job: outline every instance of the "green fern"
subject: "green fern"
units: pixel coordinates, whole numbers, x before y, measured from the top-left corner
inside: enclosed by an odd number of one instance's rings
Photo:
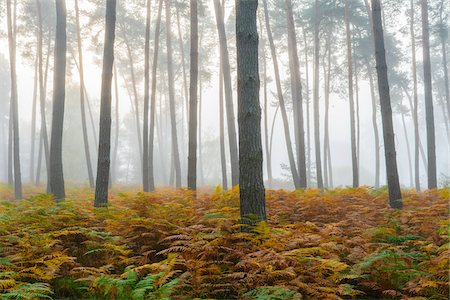
[[[7,293],[0,295],[0,299],[27,299],[25,300],[32,299],[51,299],[53,298],[49,295],[53,294],[53,293],[49,284],[43,283],[34,283],[30,284],[26,284],[22,285],[15,289]]]
[[[289,290],[285,288],[277,286],[270,286],[266,287],[262,287],[249,291],[243,295],[249,299],[260,300],[283,300],[296,299],[300,299],[300,294],[294,291]]]

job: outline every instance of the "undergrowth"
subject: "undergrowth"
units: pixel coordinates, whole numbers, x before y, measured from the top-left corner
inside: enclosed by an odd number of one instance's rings
[[[0,299],[261,299],[449,299],[449,234],[448,201],[450,194],[448,189],[418,193],[405,191],[404,209],[400,211],[389,209],[385,190],[359,188],[324,191],[312,190],[291,192],[283,191],[267,191],[268,222],[260,223],[253,233],[240,233],[238,190],[224,191],[217,189],[214,193],[199,195],[196,200],[191,192],[166,190],[154,193],[113,193],[109,208],[94,209],[90,192],[83,190],[72,191],[66,201],[56,204],[49,195],[34,195],[25,200],[0,202]]]

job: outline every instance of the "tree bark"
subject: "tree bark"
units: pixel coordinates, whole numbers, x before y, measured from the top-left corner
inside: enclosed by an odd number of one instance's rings
[[[116,103],[115,101],[115,124],[114,145],[113,153],[112,166],[112,173],[111,171],[112,176],[111,177],[112,181],[110,185],[112,185],[112,182],[117,180],[118,175],[117,174],[117,159],[118,155],[119,133],[120,124],[119,117],[119,96],[117,74],[117,70],[116,65],[114,62],[113,76],[114,80],[115,96]]]
[[[319,59],[320,55],[319,30],[320,19],[319,18],[319,1],[315,0],[315,13],[314,36],[314,133],[315,143],[316,173],[317,187],[321,190],[323,187],[322,166],[321,159],[320,134],[320,130],[319,97]]]
[[[151,0],[147,0],[147,7],[145,33],[145,42],[144,65],[145,63],[144,72],[144,96],[143,129],[143,161],[142,170],[143,174],[142,178],[143,182],[143,192],[149,192],[149,150],[148,152],[149,144],[149,132],[149,97],[150,67],[149,63],[150,57],[150,40],[151,4]]]
[[[414,187],[413,174],[411,159],[411,155],[409,139],[405,121],[405,117],[403,112],[402,111],[401,116],[402,122],[405,139],[406,144],[407,148],[407,154],[409,170],[410,183],[410,187]]]
[[[306,130],[307,144],[306,148],[307,164],[307,186],[311,185],[311,146],[310,113],[310,96],[309,73],[309,63],[307,41],[307,37],[305,28],[303,28],[303,34],[305,58],[305,62],[306,92]]]
[[[286,144],[288,155],[289,160],[290,168],[292,175],[295,189],[299,189],[302,188],[295,161],[288,122],[288,118],[282,90],[277,58],[276,53],[275,46],[270,25],[269,15],[267,5],[267,0],[263,1],[264,6],[265,22],[273,63],[277,90],[277,94],[280,106],[283,122]]]
[[[388,75],[386,61],[381,13],[380,0],[372,0],[372,8],[373,30],[375,50],[376,66],[378,78],[378,85],[379,91],[381,112],[382,116],[383,132],[385,155],[387,177],[389,194],[389,201],[392,208],[402,208],[401,193],[398,174],[395,147],[395,139],[392,118],[392,113],[388,79]]]
[[[266,220],[265,197],[265,192],[263,178],[263,158],[261,136],[261,112],[259,100],[259,93],[260,85],[258,65],[258,35],[256,21],[256,16],[258,0],[236,0],[236,33],[237,55],[238,90],[238,116],[239,138],[240,206],[241,221],[245,224],[254,225],[259,221]]]
[[[347,52],[348,78],[349,105],[350,109],[350,117],[351,139],[351,149],[352,165],[353,183],[353,187],[358,187],[359,185],[358,162],[356,144],[355,114],[354,102],[353,85],[353,70],[351,32],[350,25],[350,21],[349,0],[346,0],[345,5],[345,16],[346,30]]]
[[[38,57],[39,57],[38,53],[36,53],[35,63],[34,80],[33,88],[32,105],[31,128],[31,133],[30,160],[30,165],[29,182],[33,182],[34,178],[35,168],[35,151],[36,131],[36,117],[37,111],[36,113],[37,107],[37,92],[38,84],[37,86],[38,80]],[[39,50],[36,51],[38,52]]]
[[[161,28],[161,21],[163,0],[160,0],[159,3],[157,20],[155,30],[155,35],[153,56],[152,69],[151,97],[150,106],[150,121],[149,144],[149,152],[148,156],[149,160],[149,191],[155,191],[154,166],[154,138],[155,128],[156,106],[156,94],[157,66],[159,51],[159,44]],[[160,145],[162,144],[162,137],[159,135]]]
[[[108,185],[110,169],[110,148],[111,126],[111,89],[113,73],[114,55],[115,25],[116,21],[116,0],[110,0],[106,2],[106,12],[105,35],[103,58],[102,83],[101,90],[100,130],[99,135],[99,149],[95,198],[94,206],[97,207],[108,206]]]
[[[292,4],[292,0],[285,0],[286,13],[287,17],[288,39],[288,51],[289,53],[291,80],[292,98],[294,110],[294,122],[296,146],[296,151],[298,170],[299,184],[300,188],[306,188],[307,186],[306,164],[305,149],[304,129],[303,106],[303,100],[301,78],[300,69],[297,46],[297,40],[293,15]]]
[[[80,106],[81,112],[82,128],[84,144],[84,148],[89,181],[90,188],[94,188],[94,179],[91,160],[90,153],[89,141],[87,129],[86,115],[85,104],[85,94],[84,77],[83,56],[82,43],[80,30],[79,11],[78,0],[75,0],[75,8],[76,22],[77,38],[78,42],[77,44],[78,48],[79,60],[79,65],[80,87]]]
[[[220,143],[221,166],[222,178],[222,186],[224,190],[228,189],[227,167],[226,163],[225,142],[225,137],[224,114],[224,98],[223,67],[221,62],[220,66],[219,83],[219,115],[220,137],[219,135]]]
[[[179,151],[177,134],[175,93],[174,83],[173,64],[172,53],[171,20],[170,1],[166,0],[165,4],[166,14],[166,33],[167,55],[167,63],[169,94],[169,104],[171,124],[172,148],[174,162],[175,174],[175,184],[176,188],[181,188],[181,171]]]
[[[7,12],[8,34],[10,65],[11,87],[11,97],[10,102],[12,122],[12,136],[14,171],[14,181],[15,199],[22,199],[22,181],[21,177],[20,154],[20,150],[18,110],[17,80],[16,71],[16,46],[15,23],[13,26],[11,7],[11,0],[7,0]]]
[[[325,93],[325,110],[324,133],[324,172],[326,183],[326,187],[331,188],[333,187],[333,180],[332,167],[330,143],[329,126],[329,115],[331,80],[331,35],[329,35],[327,42],[327,62],[326,67],[324,63]]]
[[[227,117],[228,133],[230,154],[231,168],[232,186],[235,186],[239,184],[239,171],[238,150],[233,103],[231,78],[231,74],[228,49],[227,44],[227,40],[224,23],[224,15],[219,0],[214,0],[215,14],[220,46],[220,58],[222,62],[224,79],[225,93],[225,98]]]
[[[198,75],[198,25],[197,0],[190,0],[190,37],[191,41],[190,52],[190,66],[189,109],[189,142],[188,165],[188,189],[196,191],[197,187],[197,109]]]

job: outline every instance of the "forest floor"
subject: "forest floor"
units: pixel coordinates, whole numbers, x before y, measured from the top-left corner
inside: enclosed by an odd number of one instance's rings
[[[30,196],[37,191],[28,187],[26,200],[17,201],[9,200],[12,192],[0,187],[0,216],[0,299],[255,299],[449,299],[449,209],[450,189],[444,189],[420,193],[404,190],[404,209],[400,211],[389,209],[386,190],[363,187],[355,189],[288,191],[267,191],[268,221],[262,223],[251,233],[240,233],[238,190],[200,193],[195,200],[191,192],[183,190],[163,190],[148,194],[132,192],[112,193],[109,208],[93,209],[93,193],[86,189],[71,189],[66,200],[58,204],[48,195],[38,194]]]

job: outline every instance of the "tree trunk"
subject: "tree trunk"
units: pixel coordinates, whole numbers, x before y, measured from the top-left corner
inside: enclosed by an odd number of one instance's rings
[[[94,188],[94,180],[92,167],[90,153],[89,140],[88,136],[86,120],[85,100],[85,96],[84,89],[85,91],[84,80],[84,73],[83,60],[82,43],[80,29],[79,13],[78,0],[75,0],[75,5],[76,25],[78,45],[79,63],[80,88],[80,107],[81,111],[82,127],[84,144],[84,148],[90,188]]]
[[[296,166],[291,139],[286,108],[285,104],[282,90],[277,57],[271,29],[270,26],[269,14],[267,6],[267,0],[262,1],[264,5],[265,23],[271,52],[274,68],[277,92],[281,112],[282,116],[285,136],[287,150],[288,154],[289,162],[294,184],[296,190],[302,188]]]
[[[332,167],[329,131],[329,109],[331,82],[331,35],[329,35],[327,42],[327,68],[324,64],[325,91],[325,106],[324,143],[324,172],[326,183],[327,188],[333,188],[333,182]]]
[[[38,57],[39,57],[38,53],[36,54],[35,63],[34,82],[33,87],[32,106],[31,129],[31,136],[30,159],[30,166],[29,181],[33,183],[35,168],[34,169],[35,164],[35,152],[36,130],[36,121],[37,99],[37,91],[38,85],[37,87],[38,77]],[[39,51],[38,49],[37,52]]]
[[[380,99],[380,103],[382,118],[385,155],[386,167],[390,204],[392,208],[402,208],[401,193],[398,174],[395,147],[395,139],[392,118],[392,113],[388,79],[388,75],[386,61],[381,13],[380,0],[372,0],[372,8],[373,30],[375,50],[376,66],[378,78],[378,84]]]
[[[410,187],[414,187],[413,174],[411,159],[411,154],[409,140],[408,134],[406,126],[404,113],[402,111],[401,116],[402,122],[405,139],[406,144],[407,148],[407,154],[409,170],[410,183]]]
[[[197,85],[198,77],[198,23],[197,0],[190,0],[190,38],[191,42],[190,51],[190,84],[189,91],[190,95],[189,102],[189,142],[188,165],[188,189],[196,191],[197,187],[197,108],[197,95],[198,89]]]
[[[303,107],[303,100],[301,79],[297,45],[297,40],[293,15],[291,0],[285,0],[286,12],[287,17],[288,39],[289,64],[290,68],[291,78],[292,98],[294,110],[294,122],[296,146],[297,161],[298,167],[299,186],[302,188],[307,188],[305,148],[304,130]]]
[[[319,97],[319,59],[320,55],[319,30],[319,25],[320,21],[319,16],[319,1],[315,0],[315,13],[314,36],[314,131],[315,145],[316,167],[316,173],[317,187],[322,190],[323,184],[321,156],[320,137],[320,130]]]
[[[177,23],[178,38],[180,50],[182,68],[183,84],[183,88],[186,104],[186,109],[188,110],[189,105],[188,100],[189,95],[187,83],[186,65],[185,62],[184,43],[182,34],[180,18],[178,6],[175,7],[176,11]],[[187,119],[189,116],[189,111],[187,111]]]
[[[235,186],[239,184],[239,171],[238,150],[235,123],[232,92],[231,75],[227,43],[227,39],[225,30],[223,10],[222,9],[219,0],[214,0],[215,14],[220,46],[220,58],[222,62],[224,79],[225,93],[225,98],[227,117],[229,143],[231,167],[232,186]]]
[[[159,46],[161,22],[163,0],[159,0],[158,13],[155,31],[154,49],[153,53],[152,72],[151,94],[150,109],[150,121],[149,144],[148,156],[149,162],[149,191],[155,191],[154,166],[154,137],[155,129],[156,107],[156,92],[157,66],[159,51]],[[160,143],[162,145],[161,137],[159,137]]]
[[[199,177],[200,185],[204,185],[203,161],[202,138],[202,108],[203,90],[202,79],[200,75],[199,80],[199,85],[198,106],[198,110],[199,108],[198,115],[198,173]],[[201,38],[200,40],[200,46],[201,44]]]
[[[166,13],[166,32],[167,54],[167,63],[169,94],[169,104],[171,125],[172,147],[173,157],[174,161],[175,175],[175,186],[180,189],[181,185],[181,173],[180,158],[179,153],[177,132],[175,98],[174,78],[173,69],[172,49],[171,24],[171,20],[170,1],[166,0],[166,7],[165,5]]]
[[[353,187],[358,187],[359,185],[358,162],[356,144],[355,114],[354,102],[353,85],[353,72],[352,51],[351,32],[350,25],[350,21],[349,0],[346,0],[345,5],[345,16],[346,30],[347,52],[348,78],[349,103],[350,109],[350,117],[351,139],[351,147],[352,165],[353,183]]]
[[[18,108],[17,82],[16,71],[16,43],[15,28],[13,26],[11,8],[11,0],[7,0],[7,12],[8,34],[10,64],[11,86],[11,98],[10,100],[11,112],[10,118],[12,118],[12,142],[13,148],[14,174],[14,181],[15,199],[22,199],[22,185],[20,161],[19,131]]]
[[[379,134],[377,122],[377,109],[375,91],[375,86],[373,77],[372,72],[372,68],[369,63],[368,58],[366,61],[367,70],[369,78],[369,82],[371,95],[372,113],[372,124],[374,133],[375,155],[375,187],[377,190],[380,186],[380,147]]]
[[[260,85],[258,65],[258,35],[256,21],[256,16],[258,0],[236,0],[236,33],[237,55],[238,90],[238,116],[239,138],[240,204],[241,221],[245,224],[254,225],[259,221],[266,220],[265,197],[265,192],[263,178],[263,158],[261,138],[261,112],[259,100],[259,93]]]
[[[145,37],[145,42],[144,65],[145,63],[144,72],[144,102],[143,125],[143,163],[142,167],[143,177],[142,175],[143,183],[143,192],[149,192],[149,138],[149,119],[149,98],[150,64],[150,40],[151,4],[151,0],[147,0],[147,7]]]
[[[305,57],[305,63],[306,85],[306,121],[306,125],[307,147],[306,152],[307,158],[307,186],[311,186],[311,146],[310,113],[310,96],[309,73],[309,63],[307,42],[307,38],[305,29],[303,28],[304,47]]]
[[[102,83],[101,90],[100,130],[99,135],[99,148],[95,198],[94,206],[97,207],[108,206],[108,185],[110,169],[110,147],[111,125],[111,89],[113,73],[114,55],[115,25],[116,21],[116,0],[110,0],[106,2],[106,13],[105,34],[103,58]]]
[[[115,124],[114,145],[113,153],[112,166],[112,173],[111,171],[112,176],[111,177],[112,181],[116,181],[118,176],[117,171],[118,144],[119,144],[119,130],[120,126],[119,115],[119,96],[117,75],[117,71],[116,64],[114,64],[113,75],[114,80],[115,96]]]
[[[429,33],[428,10],[428,0],[421,0],[422,22],[423,59],[424,77],[425,106],[426,110],[427,147],[428,169],[428,189],[433,189],[437,188],[436,156],[435,143],[435,131],[434,118],[433,105],[432,84],[431,73],[430,50]]]

